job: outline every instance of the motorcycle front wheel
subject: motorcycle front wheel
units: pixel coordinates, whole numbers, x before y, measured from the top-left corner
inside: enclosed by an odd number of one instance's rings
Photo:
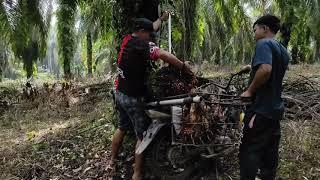
[[[151,179],[172,180],[189,180],[192,174],[198,167],[197,156],[190,156],[190,152],[192,147],[188,147],[179,145],[171,145],[171,130],[170,125],[162,128],[148,148],[146,149],[145,153],[145,157],[146,173]]]

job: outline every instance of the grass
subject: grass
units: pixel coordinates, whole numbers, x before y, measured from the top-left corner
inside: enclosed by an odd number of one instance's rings
[[[58,178],[67,179],[71,177],[80,177],[82,173],[86,170],[85,177],[96,176],[98,171],[101,171],[100,175],[104,174],[102,172],[107,163],[111,138],[114,130],[112,123],[115,117],[113,111],[112,104],[107,91],[92,92],[80,97],[83,102],[76,104],[72,104],[68,107],[62,105],[69,100],[68,96],[78,96],[78,94],[71,94],[72,90],[66,91],[67,97],[58,97],[64,93],[52,91],[49,95],[44,92],[41,86],[43,82],[37,81],[38,96],[34,101],[28,100],[22,100],[15,106],[13,106],[1,116],[0,123],[0,179],[31,179],[35,178],[42,179]],[[76,84],[74,88],[90,87],[94,90],[96,81],[90,80],[89,82]],[[6,82],[1,85],[5,88],[7,84],[12,84],[16,87],[20,87],[20,81],[14,82]],[[9,99],[10,92],[4,95]],[[56,81],[51,83],[57,83],[61,83]],[[22,92],[19,88],[18,92]]]
[[[284,178],[282,179],[299,180],[305,179],[311,180],[315,180],[320,178],[320,155],[319,151],[320,145],[320,127],[312,122],[297,122],[282,122],[282,128],[283,132],[280,150],[279,178],[280,177]]]
[[[10,134],[1,132],[4,135],[8,136],[7,142],[1,142],[0,151],[2,159],[0,162],[0,168],[2,171],[2,178],[0,174],[0,179],[11,177],[22,179],[27,179],[33,177],[37,177],[41,179],[48,179],[55,176],[61,178],[75,177],[80,176],[83,171],[87,169],[85,177],[95,176],[96,172],[104,169],[107,163],[111,138],[113,132],[111,106],[110,102],[99,102],[96,106],[90,113],[85,114],[80,112],[72,114],[68,119],[60,119],[59,116],[53,117],[39,121],[32,120],[25,122],[18,122],[17,126],[7,127],[8,131],[15,132]],[[38,116],[31,111],[26,113],[28,118]],[[29,132],[34,132],[31,138],[27,137]],[[94,163],[99,163],[99,166],[94,166]],[[6,128],[2,126],[1,129]],[[81,173],[79,169],[81,166]]]

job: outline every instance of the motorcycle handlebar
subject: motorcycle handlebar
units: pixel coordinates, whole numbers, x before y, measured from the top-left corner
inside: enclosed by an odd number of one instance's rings
[[[190,97],[174,99],[160,101],[156,101],[148,103],[147,102],[147,106],[159,106],[174,105],[178,105],[192,103],[197,103],[201,102],[202,98],[201,96],[197,96],[193,97]]]
[[[241,76],[241,75],[249,73],[251,70],[251,66],[247,66],[241,70],[240,71],[236,73],[232,73],[230,78],[226,87],[221,87],[225,90],[228,91],[232,81],[235,76]]]

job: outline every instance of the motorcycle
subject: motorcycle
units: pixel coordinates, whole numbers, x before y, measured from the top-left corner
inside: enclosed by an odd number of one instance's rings
[[[242,121],[244,117],[244,112],[246,108],[250,103],[239,97],[239,92],[243,90],[237,89],[235,85],[232,85],[233,79],[249,72],[251,69],[244,69],[236,73],[231,75],[226,86],[213,82],[209,82],[197,88],[194,93],[168,97],[164,99],[148,103],[146,112],[153,121],[145,133],[141,144],[136,150],[137,154],[144,153],[146,170],[150,175],[149,179],[158,179],[167,180],[180,179],[178,180],[190,179],[193,174],[200,169],[207,168],[211,168],[215,166],[215,160],[221,157],[227,156],[236,152],[241,142],[242,132]],[[207,169],[206,171],[212,171],[212,169]]]

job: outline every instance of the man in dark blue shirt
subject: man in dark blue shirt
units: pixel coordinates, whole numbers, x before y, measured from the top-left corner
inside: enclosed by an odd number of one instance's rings
[[[290,59],[287,51],[285,47],[275,40],[275,36],[280,28],[280,20],[276,17],[272,15],[265,15],[258,19],[254,24],[254,29],[256,44],[255,53],[251,65],[252,69],[248,89],[240,96],[245,97],[250,97],[253,99],[253,103],[246,115],[244,122],[244,126],[242,142],[240,149],[240,175],[242,180],[254,180],[259,168],[260,172],[260,178],[264,180],[271,180],[275,179],[278,162],[278,153],[280,137],[280,121],[283,115],[284,109],[284,104],[282,98],[281,98],[283,78]]]

